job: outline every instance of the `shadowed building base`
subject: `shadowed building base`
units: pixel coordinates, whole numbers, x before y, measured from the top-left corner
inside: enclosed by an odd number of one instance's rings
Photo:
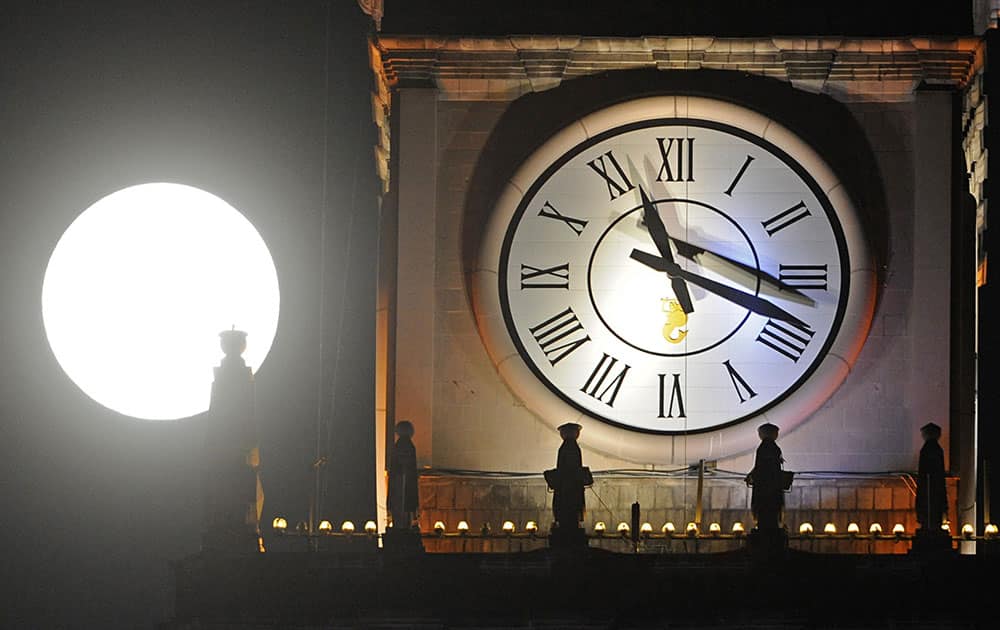
[[[383,547],[386,553],[401,554],[424,553],[424,548],[420,531],[415,528],[405,528],[397,529],[393,527],[388,527],[382,537]]]
[[[932,529],[920,528],[915,533],[909,554],[950,554],[957,553],[953,546],[953,542],[949,533],[940,529],[934,530]]]
[[[862,629],[895,627],[946,628],[1000,628],[1000,602],[992,582],[974,577],[998,574],[1000,559],[995,556],[833,555],[788,551],[784,561],[761,568],[745,551],[697,555],[621,554],[589,549],[568,555],[552,549],[510,554],[271,553],[250,556],[196,555],[173,564],[176,589],[175,615],[162,629],[247,628],[463,628],[644,628],[735,627]],[[955,580],[962,577],[962,588],[956,591]]]
[[[747,546],[751,559],[756,562],[779,562],[785,559],[788,553],[788,537],[787,530],[783,528],[769,529],[763,529],[753,528],[748,535]]]
[[[549,538],[549,544],[552,549],[565,550],[586,550],[588,547],[588,540],[585,530],[579,527],[573,528],[566,528],[554,527],[551,532]]]

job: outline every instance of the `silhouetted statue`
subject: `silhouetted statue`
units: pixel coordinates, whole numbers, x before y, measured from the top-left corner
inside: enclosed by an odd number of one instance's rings
[[[395,431],[398,437],[391,454],[389,466],[388,493],[388,508],[394,528],[410,529],[416,518],[419,508],[419,495],[416,452],[412,439],[414,428],[411,422],[403,420],[396,424]]]
[[[761,441],[756,451],[754,466],[744,479],[752,488],[751,510],[758,530],[776,530],[780,528],[784,499],[784,475],[782,469],[783,459],[781,450],[776,443],[779,431],[778,427],[769,422],[758,427],[758,435]]]
[[[558,451],[556,468],[545,472],[546,482],[554,492],[553,499],[553,511],[555,522],[551,540],[554,546],[567,545],[565,546],[586,545],[585,534],[579,524],[583,518],[585,505],[584,492],[585,486],[593,484],[589,469],[582,465],[582,454],[577,441],[582,427],[575,423],[567,423],[558,427],[563,442]]]
[[[934,423],[929,423],[921,427],[921,435],[925,442],[920,451],[919,458],[916,498],[917,519],[922,528],[927,528],[932,534],[939,534],[943,531],[940,527],[947,510],[947,497],[945,479],[944,452],[938,441],[941,435],[941,427]]]

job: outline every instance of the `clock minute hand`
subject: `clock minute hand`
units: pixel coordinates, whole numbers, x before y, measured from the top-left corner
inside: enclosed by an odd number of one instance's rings
[[[711,258],[720,267],[736,270],[742,276],[748,276],[781,292],[788,300],[810,306],[815,306],[815,300],[797,290],[784,284],[779,279],[768,273],[753,266],[746,264],[671,236],[670,240],[676,245],[678,255],[693,261],[703,266],[707,266],[698,257],[704,255]],[[713,269],[723,275],[728,275],[721,269]],[[730,279],[739,282],[744,278],[731,277]]]
[[[675,263],[641,250],[633,249],[629,257],[658,271],[663,271],[673,276],[677,276],[746,309],[771,318],[782,320],[802,328],[808,328],[807,324],[773,303],[754,295],[733,288],[685,270]]]
[[[644,220],[655,245],[663,258],[670,264],[679,269],[673,259],[669,242],[670,238],[663,224],[658,212],[641,186],[639,190],[642,203]],[[664,270],[670,278],[673,291],[685,315],[694,312],[693,303],[686,284],[683,279],[668,270]]]

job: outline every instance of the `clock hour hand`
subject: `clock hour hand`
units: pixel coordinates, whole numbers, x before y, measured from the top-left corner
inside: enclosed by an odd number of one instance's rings
[[[643,208],[643,217],[652,238],[663,259],[676,268],[681,268],[674,262],[669,242],[670,238],[663,224],[658,212],[641,186],[639,190]],[[685,281],[676,274],[664,270],[670,278],[672,288],[683,311],[687,314],[694,312],[693,303]]]
[[[816,301],[792,287],[787,286],[774,276],[753,266],[746,264],[676,238],[670,237],[677,250],[678,255],[693,261],[704,267],[708,268],[745,285],[755,284],[758,279],[761,283],[779,291],[781,296],[791,301],[809,306],[814,306]],[[710,261],[715,264],[705,264]]]
[[[641,250],[633,249],[630,255],[631,258],[653,269],[667,273],[672,276],[677,276],[746,309],[773,319],[782,320],[802,328],[808,328],[807,324],[773,303],[754,295],[733,288],[685,270],[675,263]]]

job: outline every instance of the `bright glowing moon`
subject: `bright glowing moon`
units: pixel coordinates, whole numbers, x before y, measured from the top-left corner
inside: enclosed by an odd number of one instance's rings
[[[125,415],[156,421],[189,417],[208,409],[213,372],[222,357],[218,333],[232,327],[249,332],[244,360],[256,372],[270,350],[277,327],[279,311],[279,287],[274,262],[261,236],[241,213],[221,199],[203,190],[173,183],[150,183],[127,188],[102,198],[83,212],[68,228],[54,249],[45,274],[42,292],[42,313],[47,337],[58,362],[78,387],[100,404]]]

